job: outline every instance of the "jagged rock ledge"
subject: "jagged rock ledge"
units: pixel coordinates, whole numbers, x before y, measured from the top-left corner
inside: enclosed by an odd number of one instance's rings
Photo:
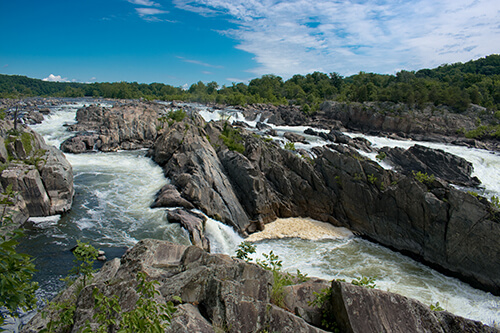
[[[285,296],[282,308],[272,303],[273,273],[254,264],[219,254],[210,254],[198,247],[173,244],[165,241],[147,239],[139,242],[121,258],[110,261],[97,273],[90,284],[82,289],[76,298],[71,297],[76,291],[75,284],[61,293],[55,300],[60,302],[67,301],[75,304],[74,322],[71,328],[72,332],[79,332],[87,320],[94,324],[95,305],[92,294],[95,287],[108,296],[117,295],[122,309],[133,309],[138,296],[135,289],[137,272],[145,272],[149,279],[157,280],[160,284],[157,288],[161,294],[155,299],[160,302],[175,301],[176,295],[182,299],[170,325],[165,332],[195,332],[214,333],[224,329],[229,332],[327,332],[320,328],[323,308],[329,318],[334,318],[341,331],[357,333],[402,332],[430,332],[445,333],[458,332],[481,333],[498,333],[499,331],[476,321],[465,319],[446,312],[431,311],[429,307],[415,300],[391,293],[378,290],[372,290],[342,282],[333,282],[312,278],[305,282],[295,281],[292,285],[285,287]],[[46,328],[51,317],[43,317],[39,312],[20,332],[33,333]],[[308,304],[315,299],[314,293],[332,287],[332,297],[326,301],[322,309]]]
[[[62,152],[52,146],[47,145],[41,136],[24,125],[19,124],[15,130],[13,123],[3,119],[0,123],[0,162],[2,166],[0,177],[0,189],[2,194],[9,185],[19,194],[16,200],[17,206],[12,209],[13,219],[16,224],[22,224],[30,217],[39,217],[60,214],[64,213],[71,209],[74,193],[72,168]]]
[[[265,224],[279,218],[303,216],[345,227],[371,240],[405,253],[454,275],[474,286],[500,295],[500,262],[493,259],[500,257],[500,212],[485,199],[459,191],[440,178],[430,181],[418,180],[411,174],[404,174],[384,169],[378,164],[359,155],[355,150],[344,144],[333,144],[313,149],[314,158],[281,148],[276,143],[270,142],[243,128],[236,128],[222,121],[206,123],[199,117],[193,116],[161,130],[149,154],[162,168],[181,197],[206,214],[233,227],[243,235],[264,229]]]

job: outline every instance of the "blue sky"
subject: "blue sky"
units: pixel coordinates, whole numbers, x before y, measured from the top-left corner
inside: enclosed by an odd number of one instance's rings
[[[287,79],[294,74],[306,74],[314,71],[337,72],[345,76],[361,71],[393,74],[402,69],[411,70],[436,67],[444,63],[464,62],[500,52],[500,0],[425,0],[407,1],[403,0],[343,1],[321,0],[308,1],[302,0],[279,1],[267,0],[0,0],[0,28],[3,33],[0,45],[0,73],[21,75],[48,80],[91,82],[135,81],[142,83],[160,82],[177,86],[189,85],[200,80],[205,82],[216,81],[221,85],[247,81],[265,74],[275,74]]]

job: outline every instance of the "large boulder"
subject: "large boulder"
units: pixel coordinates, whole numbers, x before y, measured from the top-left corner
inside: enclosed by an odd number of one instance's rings
[[[3,188],[11,185],[14,191],[18,192],[24,201],[30,216],[46,216],[64,213],[71,209],[74,193],[72,168],[62,152],[56,148],[48,145],[40,135],[26,127],[20,126],[16,136],[12,132],[3,139],[5,152],[0,149],[0,155],[7,154],[3,170],[0,175],[0,181]],[[4,121],[1,125],[12,129],[12,124]]]
[[[484,325],[480,322],[465,319],[444,311],[433,311],[429,307],[416,300],[392,293],[375,289],[371,289],[342,282],[332,281],[331,296],[326,306],[327,312],[332,315],[338,328],[341,332],[352,333],[406,332],[419,333],[431,332],[436,333],[456,332],[471,333],[497,333],[497,329]]]

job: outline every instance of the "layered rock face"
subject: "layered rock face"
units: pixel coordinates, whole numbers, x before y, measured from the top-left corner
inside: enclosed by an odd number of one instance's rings
[[[178,245],[162,241],[148,239],[141,241],[122,257],[107,263],[88,285],[77,294],[75,284],[55,299],[60,302],[67,300],[75,304],[74,323],[71,328],[72,333],[80,331],[87,320],[94,324],[95,305],[92,293],[95,287],[107,296],[117,295],[122,309],[133,309],[138,296],[135,288],[137,284],[136,277],[137,272],[145,272],[149,280],[155,279],[160,283],[157,289],[161,294],[154,299],[159,302],[175,301],[176,296],[182,299],[166,332],[219,332],[223,330],[229,332],[327,332],[317,327],[323,318],[321,309],[308,304],[316,298],[313,293],[329,286],[329,282],[313,278],[303,283],[298,282],[286,287],[283,308],[277,306],[270,301],[274,282],[272,272],[253,264],[224,255],[209,254],[198,247]],[[328,318],[334,318],[340,327],[346,328],[345,332],[376,333],[381,332],[499,332],[493,328],[447,313],[435,313],[421,303],[396,294],[363,288],[344,283],[334,282],[332,286],[333,297],[324,305]],[[37,314],[20,332],[40,332],[52,318]],[[71,299],[72,293],[78,296]]]
[[[408,174],[415,172],[419,172],[438,177],[454,184],[472,187],[480,185],[480,180],[475,177],[471,177],[473,164],[460,157],[447,153],[442,150],[437,150],[419,145],[415,145],[406,150],[398,147],[394,148],[383,147],[380,152],[386,154],[387,160],[396,166],[396,170]]]
[[[262,229],[264,224],[278,217],[306,216],[348,228],[372,240],[406,253],[454,274],[478,287],[500,294],[500,262],[493,259],[500,257],[500,248],[497,243],[500,236],[500,213],[487,201],[454,189],[438,178],[430,183],[421,183],[411,174],[406,175],[382,169],[376,162],[365,159],[348,146],[336,144],[314,149],[315,160],[284,149],[242,129],[230,128],[222,122],[205,124],[201,119],[176,124],[162,132],[150,152],[155,161],[161,165],[182,197],[207,214],[233,226],[243,233]],[[222,138],[230,134],[244,145],[244,154],[226,148],[226,144]]]
[[[2,130],[2,137],[0,141],[0,161],[4,167],[0,176],[0,181],[2,188],[2,192],[10,185],[14,191],[19,193],[20,199],[25,207],[27,214],[20,210],[23,217],[16,222],[22,223],[29,217],[46,216],[63,213],[71,209],[74,193],[72,168],[62,152],[54,147],[47,145],[40,135],[24,126],[18,126],[18,132],[13,131],[13,125],[8,121],[3,121],[0,126]]]
[[[68,130],[80,132],[60,145],[63,152],[80,153],[96,150],[107,152],[122,149],[124,150],[146,148],[151,146],[157,134],[157,128],[162,125],[158,119],[161,113],[165,111],[165,107],[158,104],[148,103],[130,103],[122,105],[116,105],[112,108],[108,108],[94,105],[79,109],[76,116],[77,124],[69,126]]]

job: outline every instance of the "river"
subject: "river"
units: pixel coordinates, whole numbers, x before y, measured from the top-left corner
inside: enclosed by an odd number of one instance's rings
[[[148,237],[189,244],[189,239],[185,231],[176,224],[168,223],[165,209],[149,209],[157,191],[168,182],[161,169],[145,156],[145,151],[124,151],[112,153],[65,154],[73,167],[76,193],[72,210],[63,216],[36,219],[27,227],[25,239],[18,249],[35,257],[35,264],[39,271],[34,278],[40,283],[39,297],[50,298],[63,286],[59,279],[65,276],[73,264],[70,249],[80,239],[106,251],[108,258],[119,256],[128,248],[141,239]],[[295,238],[257,242],[257,257],[272,250],[283,260],[284,269],[294,272],[299,268],[302,273],[327,279],[343,278],[349,281],[361,275],[375,277],[377,287],[418,299],[428,305],[439,302],[441,306],[452,313],[491,324],[500,324],[500,298],[474,288],[456,279],[445,276],[405,256],[359,238],[308,240]],[[485,193],[498,196],[498,169],[500,165],[500,156],[484,151],[472,150],[462,147],[443,147],[467,158],[474,164],[475,175],[483,181]],[[31,126],[35,130],[43,135],[47,143],[57,146],[71,135],[62,124],[75,123],[75,112],[83,103],[56,106],[42,124]],[[210,219],[207,223],[207,232],[213,251],[233,255],[242,239],[227,226]],[[377,146],[390,145],[404,146],[409,143],[367,136]],[[207,108],[201,108],[200,112],[207,120],[220,118],[220,114],[213,112]],[[280,127],[277,132],[292,131],[302,132],[303,128]],[[311,145],[320,145],[324,143],[316,137]],[[233,119],[243,120],[238,113],[233,113]],[[436,145],[440,149],[445,145]]]

